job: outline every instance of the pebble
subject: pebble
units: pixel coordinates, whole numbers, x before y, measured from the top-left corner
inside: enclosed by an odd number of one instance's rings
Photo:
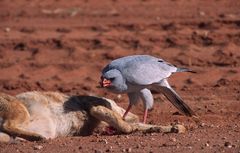
[[[205,123],[201,123],[200,126],[201,127],[203,127],[207,125]]]
[[[189,146],[186,148],[191,149],[192,149],[192,146]]]
[[[210,146],[209,143],[205,143],[205,146],[208,147]]]
[[[170,139],[172,142],[176,142],[176,138],[172,138]]]
[[[130,153],[131,151],[132,153],[132,148],[127,148],[126,151]]]
[[[232,148],[232,146],[230,142],[225,142],[224,145],[225,147]]]
[[[101,139],[103,140],[99,140],[99,142],[103,142],[104,144],[108,144],[108,141],[105,139]]]
[[[111,152],[113,148],[111,145],[106,151],[107,152]]]
[[[99,150],[94,150],[94,153],[103,153],[103,151]]]
[[[7,27],[3,30],[6,32],[10,32],[12,30],[8,27]]]
[[[136,148],[140,148],[142,146],[139,144],[137,144]]]
[[[128,148],[126,149],[122,149],[122,152],[126,152],[131,153],[132,152],[132,148]]]
[[[35,147],[34,145],[34,150],[40,150],[44,147],[40,145],[36,145]]]
[[[199,15],[201,16],[205,16],[207,14],[203,11],[199,11]]]
[[[154,139],[156,138],[151,138],[152,141],[156,140]]]

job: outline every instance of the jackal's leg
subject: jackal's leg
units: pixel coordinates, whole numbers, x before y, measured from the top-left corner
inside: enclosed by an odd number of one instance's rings
[[[123,132],[124,133],[131,133],[133,130],[132,126],[128,123],[124,121],[120,115],[113,111],[105,107],[101,106],[93,106],[90,110],[90,114],[101,121],[107,122],[109,125],[113,127],[119,131]]]
[[[152,132],[163,132],[167,133],[169,132],[182,133],[186,131],[185,127],[181,125],[167,126],[152,125],[148,124],[138,123],[129,123],[123,120],[121,116],[115,112],[105,107],[101,106],[93,106],[90,111],[91,115],[102,121],[104,121],[118,130],[124,133],[130,133],[135,131]]]
[[[183,133],[187,130],[186,129],[183,125],[178,124],[174,125],[163,126],[159,125],[155,125],[140,123],[129,123],[132,125],[133,129],[133,131],[141,131],[149,133],[155,132],[172,133]]]
[[[20,137],[30,141],[36,141],[44,139],[41,135],[28,131],[20,127],[17,126],[22,126],[14,120],[8,120],[4,122],[3,127],[3,131],[7,133],[12,136],[16,137]]]
[[[126,110],[119,106],[113,101],[109,99],[107,99],[108,103],[110,103],[111,107],[108,108],[115,112],[117,112],[120,116],[124,116],[124,114],[126,111]],[[132,123],[134,122],[136,122],[134,123],[139,122],[139,117],[136,115],[130,112],[129,111],[127,115],[124,120],[124,121]]]
[[[24,105],[17,99],[15,97],[4,94],[1,94],[0,97],[0,105],[2,109],[0,111],[0,118],[1,116],[3,120],[2,122],[2,126],[1,130],[11,136],[17,137],[15,136],[21,137],[28,140],[40,140],[43,138],[38,134],[34,133],[27,130],[28,124],[30,120],[30,115],[28,111]]]

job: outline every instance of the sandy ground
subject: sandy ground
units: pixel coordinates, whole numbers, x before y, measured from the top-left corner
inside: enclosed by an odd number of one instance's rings
[[[117,135],[109,136],[95,134],[91,136],[59,138],[42,142],[23,142],[7,144],[0,144],[0,153],[7,153],[20,152],[24,153],[31,152],[53,153],[70,152],[93,152],[97,153],[108,152],[144,152],[149,153],[166,152],[217,152],[240,153],[240,38],[240,0],[214,0],[210,1],[192,0],[131,0],[127,1],[113,0],[100,1],[96,0],[69,1],[59,0],[0,0],[0,91],[14,95],[21,92],[33,90],[48,91],[58,91],[72,95],[94,95],[103,96],[114,99],[118,104],[126,108],[128,103],[126,95],[118,96],[97,88],[101,70],[107,63],[116,58],[133,54],[148,54],[160,57],[180,67],[188,67],[198,72],[194,74],[184,73],[175,74],[170,78],[170,82],[175,89],[200,117],[202,123],[196,124],[192,119],[182,115],[159,93],[154,93],[155,102],[154,109],[150,112],[148,121],[149,123],[165,125],[178,122],[188,126],[188,132],[184,134],[145,134],[137,133],[129,135]],[[131,111],[140,116],[144,113],[140,104]]]

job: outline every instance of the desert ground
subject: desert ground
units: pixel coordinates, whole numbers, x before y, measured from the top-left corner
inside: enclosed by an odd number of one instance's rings
[[[101,73],[101,69],[112,60],[123,56],[137,54],[147,54],[162,58],[175,65],[192,69],[198,73],[180,73],[172,75],[169,80],[171,84],[184,100],[199,116],[200,123],[196,123],[193,119],[181,115],[160,92],[154,91],[154,108],[149,114],[148,123],[166,125],[177,123],[185,125],[189,130],[183,134],[168,133],[170,134],[154,133],[150,134],[138,133],[127,135],[102,135],[95,133],[90,136],[61,137],[56,139],[37,142],[24,142],[0,143],[0,153],[11,153],[15,152],[26,153],[39,152],[43,153],[82,152],[92,152],[96,153],[111,152],[155,153],[162,152],[166,153],[175,152],[197,152],[210,153],[214,152],[239,153],[240,149],[240,0],[214,0],[210,1],[196,0],[131,0],[127,1],[113,0],[100,1],[96,0],[74,0],[70,1],[60,0],[0,0],[0,91],[12,95],[27,91],[57,91],[72,95],[87,95],[102,96],[113,99],[121,106],[126,108],[128,104],[128,99],[126,95],[116,95],[101,89],[97,88]],[[143,116],[143,108],[140,102],[131,112]]]

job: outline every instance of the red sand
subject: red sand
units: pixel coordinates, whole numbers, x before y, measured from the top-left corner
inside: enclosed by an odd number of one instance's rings
[[[184,134],[134,134],[128,135],[73,137],[55,139],[42,142],[23,142],[11,144],[0,144],[0,153],[27,152],[59,153],[64,152],[157,152],[240,152],[240,146],[240,32],[240,1],[220,0],[207,1],[195,0],[131,0],[127,1],[113,0],[100,1],[96,0],[69,1],[59,0],[48,0],[42,1],[30,0],[1,0],[0,6],[0,91],[14,95],[21,92],[33,90],[49,91],[60,91],[68,94],[95,95],[103,96],[114,99],[119,105],[126,107],[129,102],[125,94],[120,99],[115,95],[97,88],[101,70],[110,61],[119,57],[132,54],[148,54],[160,57],[180,67],[187,67],[197,71],[197,74],[181,73],[172,76],[170,82],[176,90],[200,117],[202,123],[198,126],[192,119],[179,114],[175,108],[159,93],[154,94],[155,101],[154,110],[150,112],[148,122],[163,125],[179,122],[187,126],[189,130]],[[143,111],[140,105],[131,110],[142,117]]]

